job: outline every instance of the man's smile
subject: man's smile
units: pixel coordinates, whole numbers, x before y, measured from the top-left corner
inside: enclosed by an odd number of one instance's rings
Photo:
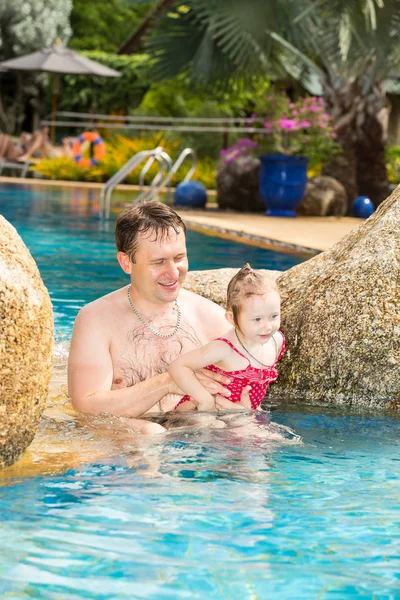
[[[178,280],[176,280],[172,282],[158,282],[159,284],[160,285],[167,288],[173,288],[178,284]]]

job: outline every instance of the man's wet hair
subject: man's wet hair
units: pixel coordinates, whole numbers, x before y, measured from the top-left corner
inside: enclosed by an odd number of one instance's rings
[[[186,234],[186,227],[180,216],[169,206],[158,201],[150,201],[145,203],[125,209],[118,215],[116,223],[115,235],[116,245],[118,250],[127,254],[132,262],[135,262],[135,257],[139,244],[139,235],[154,234],[153,241],[163,240],[171,234],[172,229],[177,235],[182,231]]]

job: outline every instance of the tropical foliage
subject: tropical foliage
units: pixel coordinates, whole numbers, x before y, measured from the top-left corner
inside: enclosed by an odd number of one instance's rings
[[[387,165],[388,177],[391,184],[396,185],[400,184],[400,146],[394,146],[387,148],[386,153]]]
[[[34,0],[1,0],[0,7],[0,59],[4,60],[22,54],[34,51],[40,48],[49,46],[55,42],[56,38],[60,38],[65,44],[71,36],[71,29],[69,20],[72,7],[72,0]]]
[[[119,48],[140,23],[155,1],[142,2],[136,5],[131,5],[125,0],[109,0],[101,2],[97,0],[74,0],[71,16],[71,26],[73,34],[70,44],[71,48],[78,50],[99,50],[109,53],[117,53]]]
[[[262,105],[256,107],[257,112],[252,117],[250,124],[255,125],[260,125],[262,132],[253,137],[258,143],[258,150],[259,154],[278,153],[296,156],[305,156],[310,159],[311,165],[320,164],[325,164],[336,154],[340,154],[340,148],[335,141],[336,134],[332,126],[332,118],[326,113],[323,98],[312,97],[300,98],[293,103],[285,92],[278,95],[271,92],[263,99]]]
[[[135,154],[143,150],[149,150],[161,145],[173,160],[179,156],[179,149],[182,144],[182,140],[167,140],[161,132],[148,136],[132,139],[119,135],[114,136],[111,140],[106,143],[106,154],[97,166],[88,168],[79,166],[74,160],[66,157],[43,159],[34,164],[31,169],[45,178],[62,180],[103,182],[107,180],[113,175]],[[216,162],[210,159],[204,158],[199,161],[194,179],[202,183],[209,189],[215,189],[215,174]],[[183,164],[181,169],[176,173],[172,180],[172,185],[175,186],[184,179],[191,165],[190,161]],[[134,184],[139,184],[140,165],[125,179],[123,183]],[[147,173],[145,179],[145,184],[149,185],[159,170],[155,162]],[[90,148],[86,147],[83,153],[83,157],[90,157]]]
[[[211,83],[246,78],[249,73],[287,74],[309,86],[314,79],[320,82],[328,111],[333,118],[339,141],[344,151],[344,160],[337,161],[329,171],[345,184],[350,198],[357,193],[369,193],[377,204],[385,197],[387,190],[386,166],[384,149],[387,133],[388,104],[384,88],[385,79],[393,68],[397,68],[400,62],[400,47],[397,42],[400,31],[400,0],[329,0],[246,0],[189,0],[183,4],[177,1],[175,11],[170,10],[158,24],[148,42],[148,49],[157,60],[157,76],[166,77],[187,72],[198,82]]]

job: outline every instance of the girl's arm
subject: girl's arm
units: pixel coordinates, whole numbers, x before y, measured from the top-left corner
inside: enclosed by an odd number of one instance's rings
[[[215,402],[214,398],[205,388],[197,378],[194,372],[207,366],[224,360],[229,353],[230,349],[226,343],[219,341],[214,341],[202,347],[180,356],[169,365],[168,369],[168,373],[175,382],[194,402],[198,407],[199,410],[215,410]]]

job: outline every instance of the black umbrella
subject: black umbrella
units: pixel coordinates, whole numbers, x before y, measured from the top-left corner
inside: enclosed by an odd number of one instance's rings
[[[94,75],[104,77],[119,77],[121,74],[117,71],[106,66],[100,63],[89,59],[63,46],[61,42],[57,41],[52,47],[48,48],[16,58],[4,61],[0,63],[0,68],[5,70],[36,71],[48,72],[53,74],[52,118],[53,122],[55,119],[59,90],[59,78],[60,74],[71,74]],[[52,129],[52,140],[54,141],[55,129],[53,124]]]

